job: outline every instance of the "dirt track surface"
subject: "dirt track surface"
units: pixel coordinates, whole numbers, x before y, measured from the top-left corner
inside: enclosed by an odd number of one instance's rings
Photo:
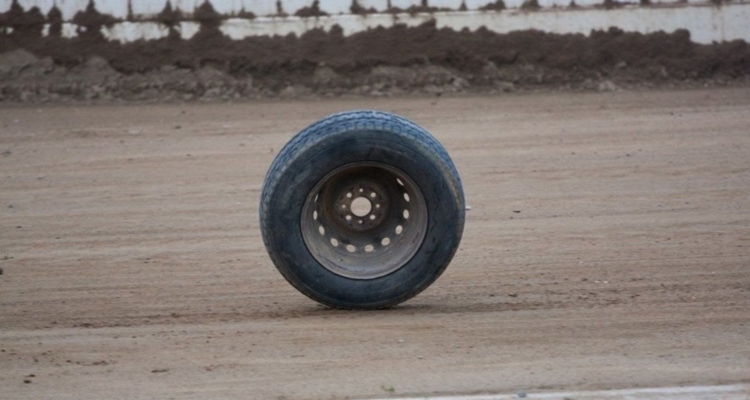
[[[708,91],[542,95],[427,99],[276,102],[239,104],[22,108],[0,108],[0,269],[0,398],[145,398],[341,398],[397,395],[565,390],[718,384],[750,381],[750,89]],[[260,239],[256,209],[263,176],[275,153],[293,133],[326,114],[352,108],[377,108],[406,115],[434,133],[448,149],[463,177],[469,210],[463,244],[448,271],[424,293],[395,309],[373,312],[335,311],[319,306],[295,291],[272,266]]]

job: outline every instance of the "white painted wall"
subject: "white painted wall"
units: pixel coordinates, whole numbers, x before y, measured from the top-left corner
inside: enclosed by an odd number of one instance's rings
[[[165,7],[167,0],[130,0],[130,2],[134,18],[146,18],[152,16],[161,12]],[[176,8],[174,3],[173,5],[173,9]]]
[[[398,24],[415,26],[434,18],[439,27],[448,27],[458,30],[466,28],[473,30],[483,27],[499,33],[531,29],[560,34],[577,33],[588,35],[592,30],[603,30],[613,26],[628,31],[647,33],[659,31],[672,32],[678,29],[690,30],[692,40],[699,43],[740,39],[750,42],[750,0],[736,0],[718,7],[703,0],[689,0],[685,3],[643,7],[633,5],[608,10],[591,5],[600,5],[602,0],[575,0],[579,8],[573,9],[567,7],[571,0],[538,0],[543,7],[535,12],[519,9],[524,0],[504,0],[508,9],[501,12],[475,10],[495,0],[429,0],[428,4],[434,7],[457,8],[464,2],[470,11],[451,11],[411,15],[383,13],[356,15],[350,13],[351,0],[320,0],[319,7],[331,15],[313,18],[277,17],[276,0],[210,0],[216,11],[230,17],[222,22],[221,30],[234,40],[256,35],[285,35],[290,33],[301,34],[313,28],[330,29],[335,25],[340,25],[346,35],[381,26],[388,27]],[[98,11],[126,20],[130,6],[135,20],[121,22],[101,29],[107,38],[123,42],[157,39],[168,36],[168,27],[147,19],[161,12],[169,1],[173,8],[182,11],[188,19],[181,22],[177,28],[183,38],[188,39],[198,32],[200,25],[188,18],[205,0],[94,0]],[[46,14],[54,5],[61,9],[64,19],[71,20],[75,14],[88,6],[90,0],[17,0],[25,10],[36,7]],[[292,15],[301,8],[312,5],[313,0],[282,0],[285,13]],[[357,0],[361,6],[381,11],[387,9],[387,0]],[[422,4],[422,0],[391,0],[392,6],[404,9]],[[63,35],[70,37],[77,35],[75,25],[68,23],[63,26]],[[230,18],[242,11],[254,12],[259,19]],[[0,0],[0,13],[9,10],[13,0]],[[669,3],[680,0],[652,0],[652,3]],[[638,0],[626,0],[634,3]]]
[[[68,20],[73,19],[74,15],[80,11],[84,11],[88,4],[88,0],[56,0],[54,3],[61,12],[64,20]],[[0,0],[1,1],[5,1],[9,3],[11,2],[8,0]],[[105,7],[103,3],[101,6]]]
[[[52,7],[54,3],[54,0],[19,0],[18,3],[26,10],[27,10],[35,6],[39,8],[42,13],[46,14]],[[12,2],[4,0],[0,0],[0,11],[4,11],[9,9]]]
[[[257,17],[277,15],[276,0],[92,0],[99,12],[123,19],[127,17],[129,4],[135,18],[147,19],[161,12],[169,1],[173,9],[177,9],[188,16],[205,1],[210,2],[216,11],[227,16],[235,15],[243,11],[253,12]],[[43,13],[47,13],[55,5],[61,10],[64,19],[69,20],[78,12],[85,10],[90,0],[16,0],[26,10],[37,6]],[[464,3],[469,10],[477,10],[486,5],[495,2],[495,0],[427,0],[428,6],[456,10]],[[319,0],[319,6],[322,11],[332,15],[349,14],[352,0]],[[313,0],[280,0],[285,13],[292,15],[298,10],[312,5]],[[388,0],[357,0],[360,5],[366,8],[372,8],[379,12],[387,11]],[[571,0],[537,0],[542,9],[558,7],[569,7]],[[390,0],[391,6],[405,9],[422,4],[422,0]],[[588,7],[602,4],[604,0],[575,0],[577,6]],[[503,0],[508,9],[519,9],[525,0]],[[0,12],[8,11],[13,0],[0,0]],[[655,4],[677,3],[681,0],[651,0]],[[690,4],[710,4],[710,0],[686,0]],[[622,3],[637,4],[639,0],[618,0]],[[744,4],[750,0],[732,0],[731,4]]]

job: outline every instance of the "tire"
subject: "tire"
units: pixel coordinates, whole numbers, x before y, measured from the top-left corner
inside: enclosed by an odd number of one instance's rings
[[[458,172],[443,146],[425,130],[405,118],[379,111],[350,111],[329,116],[311,125],[292,138],[281,150],[272,163],[263,184],[260,208],[260,225],[265,246],[274,264],[287,281],[308,297],[330,307],[348,309],[378,309],[393,306],[415,296],[435,281],[447,267],[458,248],[465,222],[465,200]]]

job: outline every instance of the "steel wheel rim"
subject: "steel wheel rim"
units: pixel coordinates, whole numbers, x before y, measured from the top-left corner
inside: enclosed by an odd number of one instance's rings
[[[301,230],[303,239],[310,253],[323,267],[340,276],[355,279],[373,279],[387,275],[399,269],[411,260],[420,248],[426,234],[428,217],[426,202],[419,188],[407,174],[389,165],[371,162],[359,162],[342,166],[331,172],[318,182],[306,198],[301,217]]]

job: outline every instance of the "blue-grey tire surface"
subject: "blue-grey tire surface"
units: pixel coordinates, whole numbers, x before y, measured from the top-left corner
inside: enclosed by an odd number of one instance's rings
[[[465,202],[460,177],[446,150],[431,134],[405,118],[379,111],[348,111],[328,116],[311,125],[293,137],[281,150],[274,160],[267,173],[261,194],[260,223],[263,240],[272,261],[284,278],[302,293],[314,300],[331,307],[349,309],[376,309],[390,307],[413,297],[428,287],[442,274],[458,249],[465,222]],[[426,231],[414,255],[395,271],[370,279],[359,279],[343,276],[321,265],[306,244],[301,226],[303,208],[310,193],[323,178],[338,168],[357,163],[374,163],[386,165],[404,173],[420,190],[426,205]]]

